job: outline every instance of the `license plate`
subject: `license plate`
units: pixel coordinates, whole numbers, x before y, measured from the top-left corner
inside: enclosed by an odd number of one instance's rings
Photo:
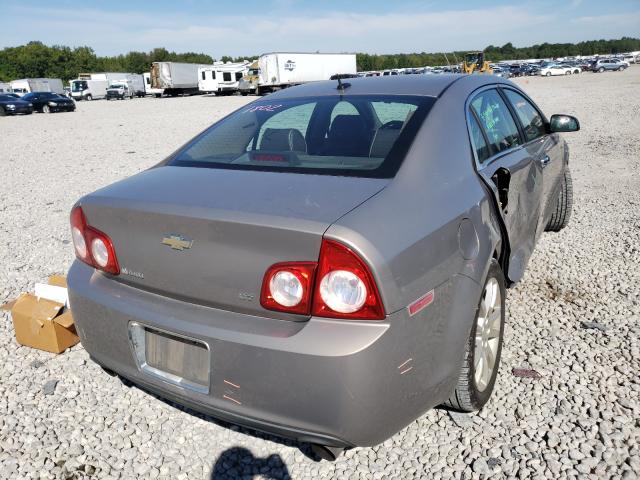
[[[208,393],[209,387],[209,375],[210,353],[207,345],[201,341],[133,323],[130,327],[130,337],[138,365],[141,371],[170,383],[202,393]]]

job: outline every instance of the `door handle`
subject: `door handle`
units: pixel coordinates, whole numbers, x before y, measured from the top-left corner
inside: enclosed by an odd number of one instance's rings
[[[548,155],[544,155],[541,159],[541,164],[542,168],[544,168],[549,165],[549,164],[551,161],[550,157]]]

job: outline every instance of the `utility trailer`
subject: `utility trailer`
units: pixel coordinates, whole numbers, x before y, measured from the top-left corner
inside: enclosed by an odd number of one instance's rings
[[[226,95],[236,93],[239,89],[239,82],[248,71],[248,62],[236,63],[229,62],[225,63],[219,62],[212,66],[202,67],[198,68],[198,87],[200,92],[207,93],[215,93],[218,95]]]
[[[153,88],[151,85],[151,72],[146,72],[143,74],[145,91],[146,94],[155,96],[156,98],[160,98],[164,92],[164,88]]]
[[[198,82],[198,69],[202,67],[212,67],[212,65],[171,62],[153,62],[150,73],[151,81],[151,87],[157,89],[163,89],[164,95],[174,96],[188,94],[199,93]]]
[[[314,81],[329,80],[332,76],[340,74],[357,74],[356,54],[291,53],[279,52],[263,54],[259,57],[258,62],[259,72],[258,76],[257,93],[262,94],[279,90],[291,86]]]
[[[21,96],[27,93],[36,92],[51,92],[60,94],[64,94],[64,87],[61,79],[53,78],[30,78],[26,79],[13,80],[10,83],[12,90]]]

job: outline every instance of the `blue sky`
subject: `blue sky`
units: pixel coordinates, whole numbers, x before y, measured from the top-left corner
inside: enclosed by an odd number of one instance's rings
[[[0,0],[0,9],[3,27],[0,33],[0,48],[22,44],[32,40],[71,46],[89,45],[100,55],[111,55],[134,50],[144,51],[162,46],[170,50],[205,52],[217,58],[223,55],[246,55],[272,51],[324,51],[384,53],[480,49],[490,44],[501,45],[510,41],[517,46],[546,42],[570,42],[599,38],[640,37],[640,0],[552,0],[498,1],[372,0],[364,1],[342,0],[311,1],[301,0],[256,0],[226,1],[196,0],[110,1],[64,0],[48,1],[26,0]]]

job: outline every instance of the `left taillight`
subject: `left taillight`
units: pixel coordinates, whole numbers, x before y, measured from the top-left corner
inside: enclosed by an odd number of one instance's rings
[[[110,238],[103,232],[88,225],[82,207],[78,206],[72,210],[70,218],[72,237],[76,255],[78,259],[97,269],[104,271],[113,275],[118,275],[120,270],[115,251]]]
[[[261,305],[267,309],[298,314],[309,314],[310,308],[316,262],[283,262],[271,266],[265,274],[261,291]]]

